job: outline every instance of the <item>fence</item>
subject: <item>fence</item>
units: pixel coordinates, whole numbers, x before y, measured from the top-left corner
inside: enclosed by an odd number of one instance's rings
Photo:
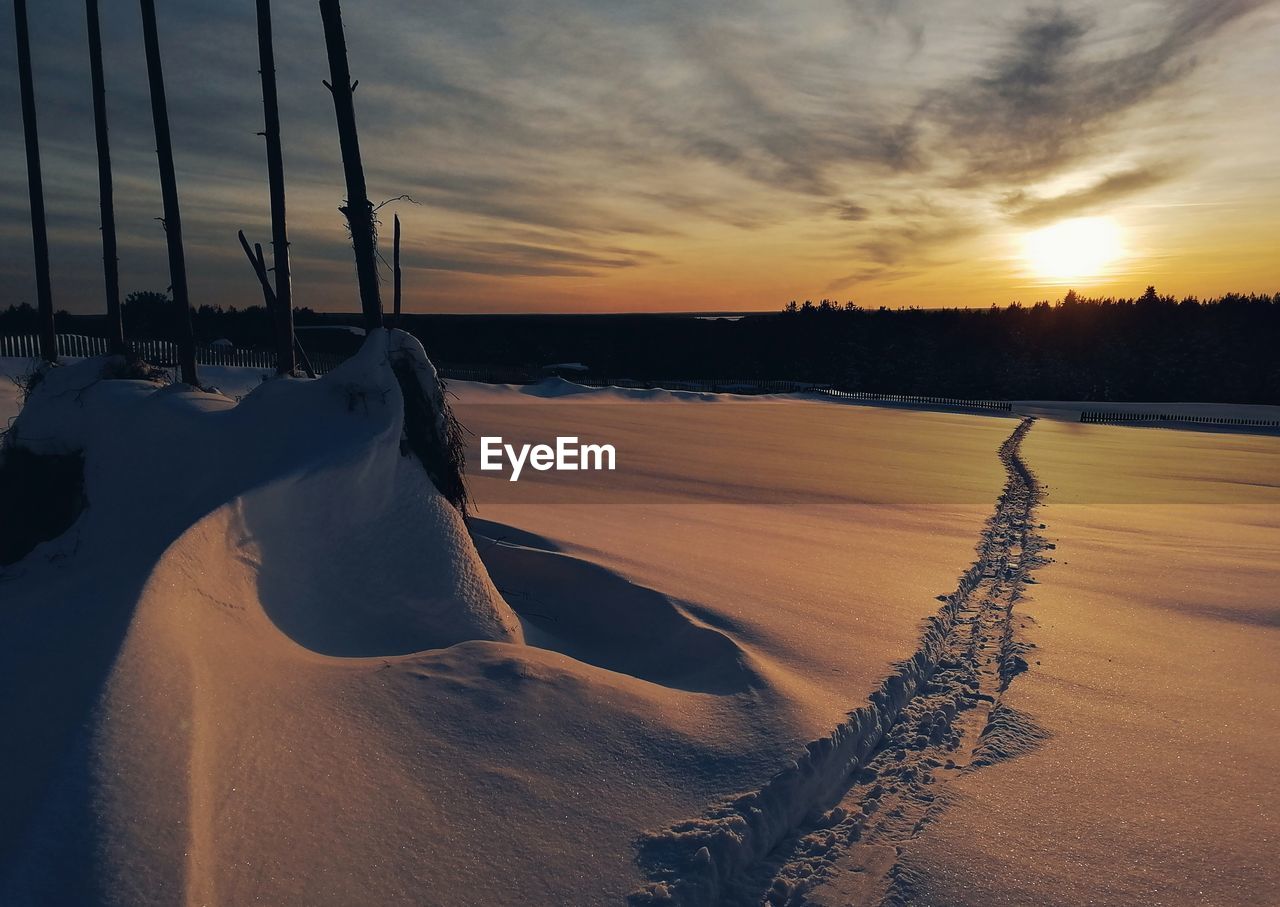
[[[1012,412],[1012,403],[1008,401],[976,400],[926,396],[876,394],[872,393],[848,391],[835,388],[814,388],[817,392],[836,397],[874,402],[880,402],[941,407],[950,407],[1008,412]]]
[[[200,345],[196,347],[196,360],[199,365],[268,369],[273,371],[276,367],[277,358],[273,350],[227,348]],[[61,357],[88,357],[108,354],[108,343],[105,338],[85,335],[57,334],[57,353]],[[140,339],[129,341],[131,347],[145,360],[161,367],[175,367],[177,362],[177,346],[172,341]],[[35,358],[40,355],[38,337],[34,335],[0,336],[0,357]],[[341,355],[326,353],[313,353],[308,356],[317,375],[331,370],[347,358]]]
[[[56,334],[58,355],[71,357],[103,355],[107,353],[108,344],[105,338],[86,335]],[[32,358],[40,356],[38,336],[34,335],[17,335],[13,336],[0,336],[0,357]]]
[[[540,380],[537,374],[530,370],[514,369],[496,369],[468,366],[436,366],[440,376],[447,380],[455,380],[494,384],[532,384]]]
[[[774,379],[732,378],[646,380],[593,376],[588,374],[571,378],[575,382],[586,386],[738,394],[775,394],[814,392],[845,399],[887,403],[1011,412],[1012,404],[1008,401],[974,400],[927,396],[879,394],[844,390],[819,383]],[[547,377],[542,371],[527,369],[496,369],[479,366],[444,366],[438,368],[444,379],[507,384],[533,384]],[[271,369],[276,368],[276,355],[272,350],[223,348],[197,346],[196,361],[201,365]],[[60,333],[57,338],[59,356],[101,356],[108,351],[105,338]],[[159,340],[133,340],[130,345],[146,360],[162,367],[175,367],[177,350],[174,342]],[[34,357],[40,355],[36,335],[17,336],[0,336],[0,356]],[[317,375],[331,371],[348,357],[341,354],[316,352],[308,357]],[[1117,417],[1113,419],[1087,419],[1083,413],[1080,421],[1110,421],[1131,420],[1128,414],[1093,413],[1089,415]]]
[[[1172,423],[1253,428],[1280,428],[1280,420],[1265,419],[1148,413],[1099,411],[1082,411],[1080,417],[1081,423],[1112,424],[1133,424]]]
[[[808,382],[770,379],[740,378],[658,379],[611,378],[588,374],[580,375],[574,374],[565,379],[581,385],[591,387],[615,387],[631,389],[660,389],[674,391],[751,394],[789,393],[821,389],[827,386]],[[487,383],[528,385],[547,379],[548,374],[540,370],[526,369],[497,369],[480,366],[460,366],[442,365],[437,368],[444,379]]]
[[[750,394],[779,394],[803,392],[814,392],[840,398],[863,401],[1012,412],[1012,403],[1008,401],[974,400],[928,396],[878,394],[843,390],[826,384],[788,380],[741,378],[687,379],[663,379],[643,380],[585,375],[570,378],[575,383],[595,387],[615,387],[635,389],[661,389],[675,391]],[[473,381],[484,383],[530,384],[546,378],[545,374],[528,370],[497,370],[480,367],[458,367],[442,366],[439,373],[446,379]]]
[[[707,379],[657,379],[649,381],[630,379],[613,379],[584,376],[573,381],[592,387],[616,387],[634,389],[660,389],[672,391],[745,394],[750,395],[791,393],[820,389],[824,387],[808,382],[766,379],[723,378]]]

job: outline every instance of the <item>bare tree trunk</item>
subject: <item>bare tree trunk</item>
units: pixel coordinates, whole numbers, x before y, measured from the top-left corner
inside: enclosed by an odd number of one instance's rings
[[[347,201],[342,210],[346,217],[352,237],[362,307],[367,331],[382,327],[383,315],[376,261],[376,236],[373,207],[368,198],[359,145],[353,102],[354,88],[350,76],[339,0],[318,0],[324,27],[331,81],[325,83],[333,97],[347,188]]]
[[[86,0],[90,64],[98,161],[104,277],[107,309],[107,338],[111,352],[121,354],[125,352],[119,284],[117,246],[115,223],[111,164],[108,133],[98,0]]]
[[[400,261],[401,235],[400,220],[397,213],[394,218],[394,234],[393,251],[394,303],[393,307],[394,315],[394,325],[397,329],[402,327],[401,320],[402,280]]]
[[[264,303],[269,313],[274,319],[278,305],[278,299],[273,289],[262,257],[260,244],[256,246],[257,253],[250,245],[242,229],[238,234],[238,238],[242,247],[259,282],[264,296]]]
[[[315,379],[317,375],[309,358],[297,337],[295,332],[294,339],[294,343],[297,354],[305,374],[308,378]]]
[[[144,37],[164,210],[164,225],[167,241],[174,309],[176,341],[181,382],[198,387],[195,351],[179,205],[156,20],[154,0],[140,0]]]
[[[36,275],[40,356],[49,362],[56,362],[58,358],[50,280],[48,244],[30,50],[26,0],[14,0],[15,26],[22,112],[24,126],[31,216]]]
[[[238,231],[238,237],[241,245],[260,284],[264,297],[264,302],[268,312],[274,314],[279,304],[269,278],[260,243],[251,248],[243,231]],[[305,351],[297,337],[296,332],[291,330],[291,338],[292,348],[307,377],[314,379],[317,375]]]
[[[258,39],[265,122],[264,135],[266,144],[272,226],[273,263],[275,272],[275,293],[277,304],[274,321],[276,327],[277,371],[281,374],[292,374],[296,367],[294,349],[290,257],[286,223],[286,200],[273,46],[270,0],[257,0]]]

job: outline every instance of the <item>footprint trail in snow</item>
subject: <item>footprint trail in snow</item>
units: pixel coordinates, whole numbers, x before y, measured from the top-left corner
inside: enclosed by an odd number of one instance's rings
[[[1035,569],[1049,562],[1042,552],[1054,547],[1039,534],[1033,513],[1044,493],[1020,457],[1020,444],[1035,420],[1026,418],[1002,445],[998,454],[1007,474],[1006,484],[978,544],[978,557],[928,624],[919,647],[848,720],[827,737],[809,743],[803,754],[761,789],[718,803],[706,814],[647,837],[641,844],[641,858],[654,881],[631,896],[631,904],[705,904],[834,907],[909,903],[913,879],[900,867],[900,855],[946,804],[947,783],[962,774],[1033,749],[1048,736],[1030,717],[1002,703],[1002,696],[1014,678],[1029,666],[1024,656],[1033,646],[1018,633],[1031,619],[1013,612]]]

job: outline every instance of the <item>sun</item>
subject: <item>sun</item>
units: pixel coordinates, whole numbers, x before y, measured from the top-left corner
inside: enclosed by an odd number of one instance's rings
[[[1105,217],[1087,217],[1065,220],[1027,234],[1023,240],[1023,252],[1029,267],[1039,277],[1052,280],[1089,278],[1099,276],[1123,254],[1121,230],[1112,219]]]

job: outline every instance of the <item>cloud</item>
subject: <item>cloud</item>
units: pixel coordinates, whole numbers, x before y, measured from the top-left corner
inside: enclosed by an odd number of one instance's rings
[[[858,249],[862,256],[875,264],[892,267],[907,263],[923,264],[927,252],[936,247],[944,245],[973,234],[975,226],[960,220],[931,223],[905,223],[882,230],[874,237],[859,244]]]
[[[656,264],[636,249],[659,249],[665,259],[687,266],[706,244],[801,235],[824,269],[853,253],[867,281],[891,280],[983,226],[977,211],[999,210],[1022,223],[1083,211],[1192,173],[1200,163],[1182,149],[1148,153],[1180,161],[1114,173],[1093,187],[1049,199],[1028,187],[1070,172],[1103,172],[1133,138],[1130,113],[1190,94],[1197,62],[1228,27],[1262,4],[1260,0],[1181,0],[1121,8],[1095,0],[1049,8],[1006,0],[975,7],[913,0],[740,0],[692,4],[678,0],[546,0],[535,5],[501,0],[376,0],[377,15],[348,17],[347,32],[369,191],[378,199],[408,193],[422,206],[405,212],[407,230],[440,273],[487,275],[485,287],[508,280],[512,299],[546,297],[530,283],[562,276],[592,278],[602,300],[611,284]],[[193,292],[201,301],[252,302],[257,287],[237,261],[236,229],[265,234],[267,207],[252,4],[173,0],[161,6],[160,22]],[[334,279],[351,261],[338,206],[344,193],[319,18],[313,0],[276,0],[274,12],[297,296],[315,307],[352,305],[351,288]],[[59,306],[97,306],[96,184],[81,2],[48,0],[33,10],[36,81]],[[147,87],[136,4],[104,20],[109,104],[125,285],[162,286],[167,280]],[[0,139],[0,228],[20,237],[26,217],[21,134],[12,129]],[[17,241],[0,249],[9,302],[32,294],[30,249]],[[0,120],[19,123],[16,85],[0,79]],[[0,34],[0,70],[13,72],[13,40]],[[1176,144],[1184,127],[1170,122],[1155,137]],[[706,277],[727,287],[741,275],[725,271]]]
[[[602,270],[612,270],[636,267],[653,257],[644,251],[615,248],[598,249],[586,248],[572,249],[523,243],[462,241],[426,242],[424,251],[415,256],[414,266],[430,270],[451,271],[493,276],[581,277],[590,276]]]
[[[901,269],[878,263],[859,265],[855,270],[841,275],[825,284],[822,291],[824,294],[841,292],[849,288],[874,282],[879,283],[887,283],[915,276],[919,273],[919,269]]]
[[[1121,117],[1188,75],[1196,65],[1195,51],[1227,25],[1263,5],[1262,0],[1182,0],[1167,8],[1136,37],[1100,34],[1095,15],[1052,8],[1033,11],[1015,28],[1005,47],[988,67],[958,88],[948,88],[927,100],[922,109],[942,126],[948,146],[961,154],[965,177],[971,182],[1028,180],[1051,174],[1091,154],[1099,137]],[[1100,48],[1122,43],[1121,49],[1104,53]]]
[[[905,56],[914,58],[924,48],[926,31],[930,10],[929,6],[922,6],[919,0],[848,0],[847,6],[857,25],[872,28],[878,39],[893,41],[893,29],[906,38]]]
[[[927,268],[943,263],[939,256],[949,245],[977,234],[979,226],[972,217],[922,197],[908,198],[885,211],[883,216],[859,224],[862,230],[842,259],[858,262],[855,267],[827,283],[823,292],[835,292],[851,286],[874,282],[885,284],[915,276]]]
[[[1137,193],[1168,182],[1179,174],[1182,168],[1171,163],[1158,163],[1133,168],[1106,176],[1092,185],[1076,191],[1050,197],[1034,197],[1021,190],[1010,194],[1002,200],[1002,205],[1015,221],[1025,224],[1037,224],[1094,211]]]
[[[847,201],[837,203],[833,208],[836,217],[843,221],[854,222],[859,222],[864,221],[871,217],[872,213],[870,209],[860,204],[852,202]]]

